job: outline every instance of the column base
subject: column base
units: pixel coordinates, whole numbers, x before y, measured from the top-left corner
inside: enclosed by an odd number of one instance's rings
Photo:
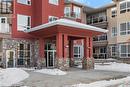
[[[87,70],[92,69],[94,69],[94,58],[84,58],[82,62],[82,68]]]
[[[66,59],[62,58],[56,58],[55,66],[56,65],[55,67],[61,70],[64,70],[65,71],[69,69],[69,58],[64,58]]]
[[[70,58],[70,64],[69,62],[70,67],[73,67],[74,65],[74,58]]]
[[[39,69],[43,69],[41,68],[46,67],[46,62],[45,58],[40,58],[37,62],[37,68]]]

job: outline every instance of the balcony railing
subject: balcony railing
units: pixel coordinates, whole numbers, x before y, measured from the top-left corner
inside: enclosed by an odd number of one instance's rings
[[[93,57],[96,59],[106,59],[108,54],[106,53],[93,53]]]
[[[100,35],[102,36],[97,36],[93,38],[93,41],[106,41],[107,39],[107,35]]]
[[[75,18],[80,19],[80,14],[79,14],[75,12],[67,12],[69,13],[65,13],[64,16],[70,18]]]
[[[98,17],[88,18],[87,20],[87,24],[94,24],[98,23],[105,22],[107,21],[107,17],[105,16],[101,16],[103,17]]]
[[[4,23],[0,23],[0,33],[9,34],[11,34],[11,28],[9,24],[7,23],[2,24]]]
[[[13,12],[13,0],[0,0],[0,14],[12,14]]]

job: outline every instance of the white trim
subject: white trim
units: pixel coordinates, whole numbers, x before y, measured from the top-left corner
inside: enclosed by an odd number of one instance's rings
[[[92,26],[85,24],[74,21],[66,19],[60,19],[58,20],[44,24],[40,25],[30,29],[31,30],[27,30],[24,32],[28,32],[27,33],[35,31],[40,30],[44,28],[45,28],[57,25],[61,25],[71,27],[78,28],[82,29],[95,31],[98,32],[106,33],[109,31],[101,28],[100,28]]]
[[[59,3],[59,0],[57,0],[55,3],[54,0],[52,1],[53,0],[49,0],[49,4],[57,5],[58,7]]]
[[[31,6],[32,3],[31,0],[26,0],[26,3],[24,3],[19,0],[17,0],[17,3],[25,5]],[[28,1],[30,1],[30,4],[28,4]]]
[[[10,54],[9,56],[10,52],[13,52],[13,67],[12,65],[13,68],[16,67],[16,61],[15,54],[16,54],[14,49],[10,49],[12,50],[6,50],[6,68],[10,67],[9,66],[8,64],[9,60],[8,61]]]

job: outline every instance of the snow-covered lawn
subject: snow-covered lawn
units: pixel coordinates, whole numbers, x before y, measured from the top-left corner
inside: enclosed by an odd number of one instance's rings
[[[37,72],[50,75],[66,75],[67,73],[58,69],[43,69],[35,71],[36,72]]]
[[[95,64],[95,69],[98,70],[103,70],[112,71],[125,72],[130,72],[130,64],[121,63],[117,63],[113,62],[112,64],[112,62],[110,63],[105,65],[99,64]]]
[[[129,87],[130,87],[130,85],[128,85],[127,84],[128,83],[130,82],[130,77],[126,77],[126,78],[114,80],[106,81],[106,80],[94,82],[89,84],[78,84],[71,86],[74,87],[108,87],[109,86],[110,87],[115,85],[119,85],[121,86],[118,87]],[[119,84],[125,84],[127,85],[122,85],[121,85]]]
[[[6,86],[10,86],[19,82],[29,77],[29,74],[24,71],[24,70],[16,68],[8,68],[6,69],[0,69],[0,87]]]

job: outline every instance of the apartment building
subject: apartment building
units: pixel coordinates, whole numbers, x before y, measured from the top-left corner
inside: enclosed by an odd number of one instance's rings
[[[0,0],[1,5],[0,6],[1,11],[0,18],[1,23],[0,25],[1,35],[0,33],[1,41],[1,45],[0,43],[1,51],[1,55],[0,60],[2,63],[4,67],[24,67],[39,66],[39,67],[43,66],[49,68],[56,68],[65,69],[71,66],[73,66],[74,62],[74,57],[77,58],[82,58],[83,63],[82,61],[83,67],[85,69],[89,69],[94,67],[94,61],[92,55],[92,37],[98,35],[102,34],[107,32],[107,30],[91,26],[86,25],[86,15],[83,11],[83,9],[84,5],[76,2],[72,0]]]
[[[100,35],[93,38],[93,43],[94,47],[93,50],[93,54],[94,58],[105,58],[103,59],[110,58],[116,58],[122,60],[126,62],[130,62],[128,61],[129,59],[129,30],[130,24],[129,26],[130,16],[129,10],[130,4],[130,0],[113,0],[113,3],[110,3],[102,7],[98,8],[89,8],[85,7],[85,12],[87,16],[87,21],[86,23],[90,25],[102,28],[109,30],[110,31],[106,34]]]

